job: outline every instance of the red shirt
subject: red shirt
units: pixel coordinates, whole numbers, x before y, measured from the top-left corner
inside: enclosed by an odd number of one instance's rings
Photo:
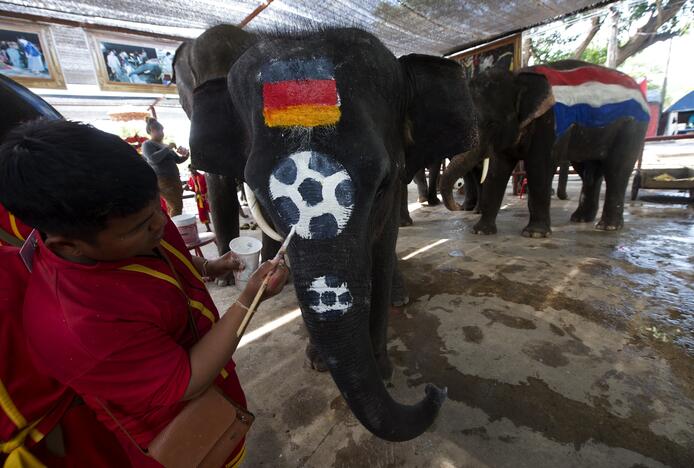
[[[2,393],[6,393],[5,398],[9,397],[10,401],[0,405],[0,442],[6,442],[15,437],[21,429],[43,418],[40,424],[28,436],[24,445],[31,446],[40,441],[53,427],[72,400],[74,395],[68,388],[37,370],[31,360],[22,325],[22,307],[25,289],[29,274],[19,256],[17,247],[0,247],[0,325],[0,353],[3,357],[0,361],[0,401],[4,401]]]
[[[40,242],[34,257],[34,270],[29,283],[24,310],[24,323],[32,350],[43,370],[81,394],[103,424],[116,433],[136,466],[150,466],[153,462],[139,453],[125,437],[97,400],[101,400],[142,447],[147,447],[153,438],[175,417],[185,404],[181,400],[190,380],[189,350],[196,341],[193,329],[189,325],[189,315],[186,294],[197,308],[192,308],[200,335],[204,335],[219,316],[202,279],[193,266],[187,248],[170,220],[166,227],[161,249],[174,267],[182,284],[183,294],[167,261],[157,256],[132,258],[116,262],[104,262],[91,265],[77,264],[58,257]],[[231,360],[226,366],[227,378],[218,377],[216,383],[237,402],[245,406],[244,397]]]

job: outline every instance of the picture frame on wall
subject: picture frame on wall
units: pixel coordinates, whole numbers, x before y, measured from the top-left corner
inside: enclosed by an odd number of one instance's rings
[[[478,74],[502,61],[506,64],[507,62],[510,70],[516,70],[520,68],[521,60],[521,34],[515,34],[483,45],[459,52],[448,57],[460,63],[464,69],[467,79],[471,79]]]
[[[95,32],[89,34],[91,52],[95,64],[99,86],[104,91],[120,91],[177,94],[176,86],[172,83],[173,75],[173,59],[178,44],[174,42],[168,42],[133,36],[104,34]]]
[[[48,88],[66,89],[64,77],[56,53],[48,25],[18,21],[11,21],[3,19],[0,23],[0,73],[29,88]]]

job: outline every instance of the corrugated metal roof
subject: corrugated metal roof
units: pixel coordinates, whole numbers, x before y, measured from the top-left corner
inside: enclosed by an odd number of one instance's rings
[[[540,0],[518,1],[499,0],[479,1],[444,0],[335,0],[327,1],[305,0],[275,0],[246,27],[251,31],[324,25],[358,26],[377,35],[397,55],[416,52],[440,55],[511,32],[528,28],[577,11],[610,2],[595,0]],[[156,0],[0,0],[0,10],[80,22],[99,26],[122,27],[145,32],[186,37],[195,37],[208,27],[221,23],[238,24],[261,4],[263,0],[170,0],[163,2]]]

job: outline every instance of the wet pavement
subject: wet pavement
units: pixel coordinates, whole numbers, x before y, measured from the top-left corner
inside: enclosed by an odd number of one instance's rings
[[[246,466],[289,467],[555,467],[694,467],[694,205],[673,192],[642,191],[640,201],[626,202],[624,230],[611,234],[568,222],[576,206],[580,185],[571,177],[568,201],[552,200],[552,238],[530,240],[519,235],[528,218],[526,201],[507,194],[497,221],[498,235],[481,237],[470,233],[476,215],[447,212],[443,206],[419,208],[411,214],[416,225],[401,229],[398,250],[410,297],[409,306],[391,313],[389,350],[395,369],[388,391],[400,402],[413,403],[422,398],[426,382],[448,387],[449,399],[432,429],[413,441],[396,444],[381,441],[362,428],[349,411],[328,374],[317,373],[303,365],[306,336],[291,285],[278,297],[262,306],[235,358],[256,421],[249,438]],[[210,286],[221,310],[235,300],[236,289]],[[412,186],[411,203],[417,197]]]

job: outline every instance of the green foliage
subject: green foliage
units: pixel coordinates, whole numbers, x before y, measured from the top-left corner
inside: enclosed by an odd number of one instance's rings
[[[602,47],[588,47],[581,55],[580,59],[594,64],[604,64],[607,58],[607,47],[606,46]]]

